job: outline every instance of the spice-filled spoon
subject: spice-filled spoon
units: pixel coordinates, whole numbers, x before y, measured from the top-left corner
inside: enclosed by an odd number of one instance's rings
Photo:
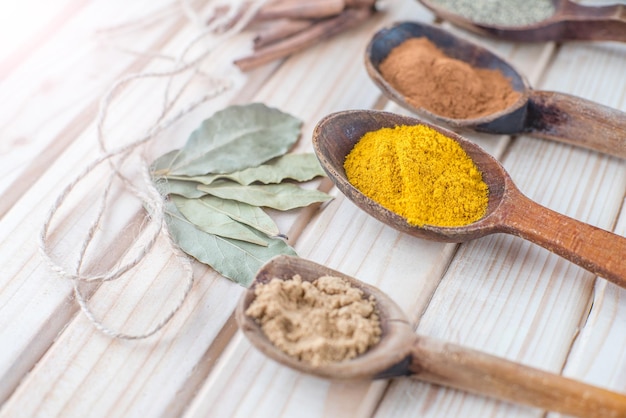
[[[527,134],[532,136],[564,142],[620,157],[626,159],[626,113],[575,96],[557,92],[533,90],[527,81],[508,63],[483,47],[462,39],[442,29],[429,25],[413,22],[400,22],[376,33],[368,45],[365,60],[367,72],[375,83],[386,96],[414,113],[448,126],[468,129],[494,134]],[[486,68],[500,71],[506,78],[510,79],[511,87],[521,95],[514,103],[491,114],[473,118],[461,119],[448,117],[433,113],[424,106],[414,106],[406,96],[382,76],[380,69],[381,63],[385,60],[393,49],[409,39],[426,37],[449,57],[466,63],[476,68]]]
[[[270,260],[258,272],[253,283],[242,297],[236,309],[236,318],[240,328],[254,346],[272,359],[294,369],[326,378],[339,379],[374,379],[400,377],[408,377],[508,401],[581,417],[622,417],[626,415],[626,396],[577,381],[454,344],[415,334],[405,315],[389,296],[378,289],[340,272],[301,258],[283,255]],[[255,290],[257,285],[267,283],[274,278],[281,280],[289,280],[297,274],[305,281],[313,281],[322,276],[340,277],[354,287],[361,290],[364,298],[374,297],[382,332],[380,341],[358,357],[348,360],[315,365],[288,355],[272,344],[256,321],[245,313],[256,297]]]
[[[440,17],[458,26],[482,35],[487,35],[501,39],[522,42],[563,41],[581,40],[590,41],[615,41],[626,42],[626,5],[620,4],[593,6],[579,4],[569,0],[546,0],[530,2],[517,2],[520,6],[519,10],[504,11],[501,2],[492,2],[485,4],[464,2],[466,10],[459,9],[459,1],[425,0],[418,0],[426,7]]]
[[[475,144],[453,132],[414,118],[387,112],[368,110],[352,110],[334,113],[327,116],[318,123],[313,133],[313,147],[321,165],[340,191],[367,213],[384,223],[400,231],[425,239],[448,242],[463,242],[496,233],[506,233],[520,237],[543,247],[580,266],[626,289],[626,238],[560,214],[534,202],[519,191],[508,174],[498,161]],[[444,227],[425,225],[420,227],[408,223],[406,219],[366,196],[349,182],[344,167],[344,161],[355,145],[366,133],[388,127],[426,125],[458,143],[476,166],[488,188],[488,200],[486,214],[479,220],[464,226]]]

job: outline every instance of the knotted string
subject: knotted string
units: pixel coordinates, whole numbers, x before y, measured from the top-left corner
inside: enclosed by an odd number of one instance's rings
[[[55,200],[44,221],[39,237],[39,249],[44,261],[57,276],[73,282],[73,293],[83,313],[98,330],[111,337],[130,340],[146,338],[161,330],[182,307],[193,286],[194,280],[190,259],[177,247],[168,231],[165,219],[164,198],[153,183],[148,163],[143,156],[139,156],[141,186],[136,186],[133,179],[121,172],[124,163],[137,154],[145,145],[202,104],[222,94],[232,88],[232,80],[224,78],[212,80],[213,88],[172,115],[173,109],[195,76],[201,74],[200,66],[210,55],[216,47],[240,32],[251,20],[265,1],[229,2],[228,13],[222,13],[224,6],[216,6],[208,19],[196,12],[187,0],[179,0],[179,7],[185,16],[199,28],[198,34],[186,44],[176,59],[171,70],[136,73],[122,77],[115,81],[101,100],[96,121],[98,142],[102,155],[87,165],[79,175],[62,190]],[[151,329],[139,334],[128,334],[108,327],[94,314],[80,288],[81,283],[102,283],[118,279],[137,266],[151,251],[159,238],[163,239],[183,270],[185,283],[183,292],[172,309],[165,314]],[[103,273],[90,275],[82,271],[86,254],[103,222],[108,209],[111,191],[117,180],[144,205],[145,217],[141,231],[144,235],[143,244],[130,260]],[[79,246],[75,266],[70,270],[56,261],[51,254],[49,233],[53,219],[71,193],[89,174],[106,162],[111,170],[99,200],[96,214]],[[163,78],[167,80],[159,116],[144,135],[128,144],[111,150],[107,149],[104,130],[108,114],[117,93],[133,83],[150,78]],[[165,17],[162,10],[148,16],[145,21],[139,20],[120,25],[113,29],[127,31]],[[187,56],[195,45],[210,37],[213,42],[198,56],[189,61]],[[171,98],[172,83],[175,77],[187,73],[189,77]]]

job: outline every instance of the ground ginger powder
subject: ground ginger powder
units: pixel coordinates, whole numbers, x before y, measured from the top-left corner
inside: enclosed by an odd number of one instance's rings
[[[246,311],[246,315],[255,319],[271,342],[287,354],[317,366],[327,363],[341,361],[356,357],[378,342],[381,334],[380,323],[373,298],[364,299],[363,292],[339,277],[323,276],[312,282],[302,280],[299,275],[295,275],[291,280],[273,279],[266,284],[258,284],[255,289],[255,298]]]
[[[463,226],[477,221],[485,215],[488,202],[488,188],[475,164],[456,141],[423,124],[413,126],[398,126],[369,132],[362,137],[345,159],[344,167],[349,182],[367,196],[383,206],[405,218],[409,224],[420,226],[428,225],[446,227]]]

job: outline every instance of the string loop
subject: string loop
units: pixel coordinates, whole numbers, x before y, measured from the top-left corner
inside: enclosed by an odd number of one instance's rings
[[[265,0],[229,2],[227,14],[223,5],[215,5],[206,19],[193,8],[188,0],[177,0],[178,10],[198,28],[197,33],[184,47],[168,71],[150,71],[122,76],[116,80],[102,97],[96,122],[97,130],[97,139],[102,155],[90,163],[58,195],[46,216],[39,235],[39,250],[44,261],[58,277],[73,282],[73,292],[82,312],[99,331],[113,338],[132,340],[146,338],[161,330],[181,308],[192,289],[194,281],[191,261],[177,246],[168,231],[165,219],[164,200],[152,180],[148,162],[143,157],[139,157],[140,164],[139,179],[130,178],[122,172],[123,165],[133,157],[137,157],[143,148],[175,123],[204,103],[216,98],[232,88],[234,82],[227,78],[212,79],[213,88],[184,106],[176,113],[172,115],[174,108],[193,79],[199,74],[204,74],[200,68],[217,46],[221,45],[233,36],[241,32],[265,2]],[[165,241],[183,271],[184,289],[173,307],[150,330],[137,334],[129,334],[107,327],[90,309],[87,298],[81,290],[81,283],[102,283],[119,279],[136,267],[152,250],[159,239]],[[141,203],[145,209],[142,231],[135,240],[142,240],[143,244],[131,259],[102,273],[89,275],[83,271],[87,251],[93,243],[98,231],[103,229],[113,186],[119,182]],[[53,258],[50,240],[50,231],[53,220],[73,190],[99,167],[106,163],[111,169],[99,199],[96,214],[87,231],[84,240],[79,243],[76,263],[72,269],[67,268]],[[108,113],[117,95],[137,81],[164,77],[167,81],[164,90],[160,113],[156,120],[146,131],[144,135],[125,145],[107,151],[105,128]],[[120,31],[127,32],[135,27],[142,29],[158,20],[169,17],[164,11],[171,11],[171,5],[142,19],[122,24],[102,33]],[[187,73],[188,78],[174,95],[171,91],[174,78]],[[190,50],[204,40],[208,45],[196,58],[188,59]],[[145,53],[156,58],[164,58],[157,54]],[[135,185],[136,180],[140,180],[140,185]]]

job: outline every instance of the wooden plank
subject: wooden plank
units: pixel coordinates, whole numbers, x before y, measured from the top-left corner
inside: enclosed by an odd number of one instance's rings
[[[623,354],[626,346],[626,294],[625,290],[603,280],[598,280],[595,285],[592,303],[589,314],[583,318],[580,331],[574,343],[563,374],[569,377],[582,380],[600,386],[606,387],[621,393],[626,393],[626,382],[624,378],[626,367],[626,360]],[[615,232],[626,236],[626,218],[623,212]]]
[[[0,362],[0,399],[6,399],[25,375],[35,364],[76,312],[77,307],[71,299],[71,284],[55,277],[40,258],[36,247],[38,234],[45,215],[56,196],[68,182],[74,178],[83,167],[98,155],[93,125],[76,137],[67,139],[62,157],[51,166],[40,167],[40,173],[46,174],[26,190],[19,190],[20,199],[0,222],[1,254],[4,274],[0,283],[0,308],[6,321],[0,328],[1,339],[6,342]],[[81,240],[88,225],[87,212],[94,207],[93,203],[97,196],[89,192],[90,187],[98,194],[102,191],[93,186],[98,179],[93,177],[89,183],[69,199],[64,210],[59,213],[60,224],[54,228],[57,255],[62,262],[69,263],[68,258],[76,253],[75,245]],[[123,253],[134,238],[131,232],[137,228],[135,216],[140,209],[133,200],[121,196],[115,204],[108,228],[102,229],[104,254],[92,255],[91,268],[110,268]],[[117,142],[127,141],[129,134],[149,125],[152,115],[148,115],[144,100],[152,93],[155,98],[152,103],[159,104],[160,93],[149,85],[143,85],[135,92],[137,101],[116,105],[120,115],[126,116],[125,123],[118,126]],[[171,40],[164,52],[176,51],[189,40],[190,30]],[[231,99],[226,95],[221,102],[213,103],[218,109]],[[266,74],[261,70],[255,77],[263,79]],[[163,68],[162,62],[157,62],[153,68]],[[260,85],[258,80],[250,84],[250,88]],[[190,127],[179,127],[188,135]],[[116,118],[114,113],[111,123],[115,126]],[[173,144],[170,140],[166,145],[171,148]],[[196,115],[195,122],[204,115]],[[184,142],[185,137],[179,136],[180,142]],[[69,117],[69,123],[76,123]]]
[[[3,276],[1,286],[0,305],[6,321],[0,329],[3,341],[11,341],[3,346],[3,355],[0,361],[3,376],[0,388],[0,399],[4,400],[37,358],[41,355],[74,311],[67,309],[68,283],[50,279],[47,269],[39,267],[41,281],[32,284],[32,288],[22,279],[34,273],[41,262],[35,248],[38,225],[43,217],[28,217],[43,200],[38,213],[45,213],[58,189],[49,190],[48,184],[24,200],[22,208],[0,224],[3,234]],[[85,49],[81,43],[90,38],[85,33],[92,34],[94,27],[121,18],[123,14],[102,6],[109,2],[94,3],[82,10],[80,14],[61,28],[59,34],[51,37],[48,44],[41,46],[36,54],[20,65],[20,71],[14,73],[0,85],[0,95],[11,98],[1,101],[8,111],[3,113],[3,129],[10,139],[14,134],[19,142],[8,143],[2,155],[2,169],[15,168],[15,172],[6,172],[4,187],[23,174],[25,161],[36,160],[37,154],[48,148],[50,144],[57,145],[55,139],[64,142],[55,136],[56,122],[61,130],[74,114],[64,115],[65,111],[55,115],[55,121],[46,120],[41,124],[38,115],[57,112],[59,104],[62,110],[67,102],[56,100],[66,94],[78,91],[70,84],[84,79],[73,75],[80,74],[84,67],[77,69],[72,67],[75,58],[85,58]],[[58,82],[58,91],[48,83],[51,76],[61,80],[55,72],[61,69],[66,71],[70,83]],[[35,179],[28,179],[27,184],[21,183],[19,188],[7,188],[13,196],[25,196],[28,184]],[[4,209],[11,207],[9,194],[4,192],[2,202]],[[36,168],[37,177],[50,166],[47,162]],[[57,52],[70,60],[59,64]],[[72,175],[71,170],[59,178],[67,181]],[[25,320],[16,324],[14,313]],[[123,223],[129,219],[123,213],[119,220]],[[121,254],[113,249],[107,254]],[[92,87],[103,80],[94,80]],[[29,314],[37,311],[41,316]],[[86,143],[87,147],[93,149],[93,145]],[[70,112],[82,112],[72,108]],[[72,48],[76,48],[77,53],[72,53]],[[101,259],[106,263],[107,256]]]
[[[598,279],[594,286],[588,314],[582,317],[579,328],[563,371],[564,375],[626,394],[626,360],[623,354],[626,349],[626,291],[604,280]],[[576,48],[568,46],[564,48],[568,55],[568,68],[576,68],[580,65],[587,65],[601,69],[602,74],[594,77],[588,76],[586,84],[579,87],[576,93],[626,111],[626,98],[623,93],[626,89],[626,84],[620,68],[626,64],[624,46],[605,43],[597,46],[583,45]],[[626,206],[622,200],[619,218],[614,229],[615,233],[626,236]],[[582,210],[589,211],[599,206],[601,210],[606,197],[597,200],[581,198],[580,203]],[[622,183],[613,184],[613,189],[607,193],[618,197],[620,192],[626,193],[622,175]],[[607,178],[597,178],[594,187],[598,187],[600,182],[606,182]],[[619,164],[624,165],[623,159]]]
[[[199,390],[186,416],[282,415],[335,416],[385,414],[412,415],[419,409],[426,416],[538,416],[542,412],[508,406],[426,385],[402,386],[405,382],[395,381],[379,408],[378,404],[387,382],[347,384],[304,376],[268,361],[237,334],[218,363],[216,358],[233,334],[231,311],[242,290],[200,265],[195,268],[198,279],[191,297],[171,324],[157,336],[142,342],[113,341],[96,332],[82,315],[76,316],[67,283],[52,280],[33,247],[40,222],[55,195],[78,168],[96,156],[92,131],[86,123],[69,142],[67,149],[18,200],[0,224],[0,263],[8,268],[6,281],[0,280],[0,340],[9,342],[0,359],[1,387],[8,395],[19,379],[25,379],[0,412],[0,416],[135,415],[139,414],[178,416]],[[280,229],[293,231],[299,253],[380,286],[405,307],[416,322],[428,306],[419,331],[445,335],[452,339],[541,365],[559,369],[575,324],[588,310],[583,295],[589,294],[591,279],[576,269],[513,239],[488,239],[462,247],[439,284],[457,246],[430,243],[399,234],[363,214],[340,195],[300,231],[311,215],[310,210],[279,217]],[[326,113],[350,107],[367,107],[376,102],[378,93],[367,79],[361,64],[363,33],[373,29],[373,23],[358,36],[350,34],[287,60],[256,95],[271,67],[237,80],[236,92],[195,112],[172,129],[168,138],[183,138],[205,115],[229,102],[257,100],[288,110],[305,120],[304,136],[297,150],[310,150],[309,136],[316,121]],[[611,224],[603,210],[605,202],[616,215],[614,188],[625,189],[622,166],[587,151],[563,151],[558,145],[525,138],[515,141],[504,160],[524,190],[547,205],[601,225]],[[165,296],[181,290],[179,268],[162,242],[145,265],[124,281],[96,289],[90,303],[108,324],[130,330],[146,329],[173,301]],[[149,87],[136,87],[124,92],[111,119],[113,144],[128,140],[120,132],[135,130],[149,121],[142,104],[158,102],[158,95]],[[58,255],[65,258],[84,230],[95,194],[81,189],[61,214],[54,233]],[[132,230],[137,227],[138,203],[120,194],[99,246],[133,240]],[[539,75],[552,50],[535,46],[513,47],[502,43],[501,51],[530,73]],[[551,182],[526,181],[535,173],[545,177],[565,170],[568,181],[582,178],[593,199],[586,201],[582,193],[571,197],[571,188],[559,188],[559,178]],[[483,136],[475,140],[498,156],[506,149],[507,139]],[[91,257],[92,269],[105,268],[122,255],[111,250]],[[567,88],[586,84],[562,76],[563,66],[548,75],[562,79]],[[417,7],[412,1],[398,9],[403,19]],[[536,331],[520,336],[513,335],[511,324]],[[593,375],[599,380],[609,365],[610,358]],[[567,326],[555,332],[553,321],[563,318]],[[592,167],[579,173],[575,165],[590,162]],[[175,51],[180,39],[174,39],[164,50]],[[466,325],[480,324],[477,334],[464,329]],[[598,327],[588,329],[590,339],[603,330]],[[581,358],[596,349],[585,348],[581,341]],[[576,284],[558,280],[570,275]],[[561,298],[568,296],[575,300],[562,305]],[[539,165],[528,164],[527,158],[539,159]],[[488,272],[486,282],[479,279],[483,271]],[[583,175],[597,175],[592,182]]]
[[[137,2],[130,8],[126,2],[92,2],[78,13],[54,34],[50,34],[45,44],[39,46],[37,53],[21,63],[11,75],[0,82],[0,121],[5,139],[0,149],[0,172],[4,180],[0,186],[0,217],[4,214],[42,174],[58,156],[97,116],[99,98],[116,77],[123,73],[137,72],[147,65],[149,59],[121,53],[101,44],[102,40],[94,34],[97,29],[141,12],[146,13],[163,2]],[[186,19],[181,17],[164,22],[163,31],[141,31],[131,35],[134,45],[140,50],[150,50],[164,45],[182,26]]]
[[[71,0],[42,4],[34,0],[27,0],[19,3],[5,3],[0,6],[0,25],[3,29],[3,36],[0,42],[0,79],[3,79],[40,46],[54,33],[83,8],[87,2],[83,0]]]

